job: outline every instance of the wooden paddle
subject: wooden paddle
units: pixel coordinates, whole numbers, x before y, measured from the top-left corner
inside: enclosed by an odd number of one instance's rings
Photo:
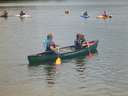
[[[60,52],[59,51],[59,47],[57,47],[57,55],[58,55],[56,60],[55,63],[57,65],[61,64],[62,62],[62,61],[59,54]]]
[[[90,52],[90,47],[89,42],[86,38],[86,41],[88,49],[89,55],[87,56],[91,57],[92,55],[91,50]]]

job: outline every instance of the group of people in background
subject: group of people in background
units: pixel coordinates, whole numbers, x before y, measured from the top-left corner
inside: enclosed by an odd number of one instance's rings
[[[1,17],[8,17],[8,13],[7,10],[4,10],[1,15]],[[25,15],[25,12],[21,10],[19,14],[21,16]]]
[[[104,10],[102,14],[102,16],[103,16],[107,17],[108,15],[106,11]],[[88,14],[87,9],[84,13],[83,11],[83,16],[88,16]]]
[[[53,35],[54,34],[50,33],[47,35],[46,42],[46,47],[45,51],[46,51],[52,54],[55,53],[57,45],[54,41],[53,39]],[[77,33],[76,36],[75,40],[74,41],[74,45],[76,50],[78,50],[84,47],[88,47],[82,44],[86,43],[85,35],[81,33]]]
[[[8,13],[7,10],[4,10],[2,13],[1,17],[8,17]],[[25,13],[22,9],[19,14],[21,16],[25,15]],[[88,16],[88,14],[87,9],[83,14],[83,16]],[[103,16],[107,16],[106,11],[103,11],[102,17]],[[66,9],[65,14],[69,14],[69,10],[67,10]]]

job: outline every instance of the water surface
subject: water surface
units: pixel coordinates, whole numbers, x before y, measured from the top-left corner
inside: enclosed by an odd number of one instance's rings
[[[0,96],[49,96],[111,96],[128,96],[127,88],[128,90],[128,67],[127,63],[128,53],[127,47],[128,48],[127,40],[128,32],[127,33],[128,27],[127,28],[128,22],[127,23],[128,12],[127,14],[128,7],[128,3],[126,0],[120,1],[113,0],[112,2],[100,2],[101,0],[91,2],[86,0],[86,2],[75,3],[69,2],[71,3],[66,2],[66,5],[63,1],[61,4],[56,2],[39,3],[33,2],[25,3],[27,2],[17,3],[4,3],[4,6],[0,8],[0,10],[7,9],[10,15],[7,19],[3,18],[0,18],[0,66]],[[52,65],[44,64],[37,66],[28,66],[27,55],[38,53],[45,49],[42,45],[42,40],[48,32],[53,32],[56,43],[61,46],[65,46],[73,44],[75,38],[75,34],[79,32],[85,33],[87,40],[99,40],[99,44],[97,49],[98,53],[94,54],[90,57],[77,58],[64,62],[60,65]],[[109,20],[102,20],[96,19],[96,16],[100,15],[103,10],[107,10],[111,15],[112,13],[113,18]],[[32,15],[32,18],[27,18],[21,19],[15,16],[17,14],[21,11],[19,10],[25,10],[28,14]],[[91,17],[86,20],[80,17],[81,12],[86,9],[88,9],[88,13]],[[65,15],[64,12],[67,9],[71,10],[69,15]]]

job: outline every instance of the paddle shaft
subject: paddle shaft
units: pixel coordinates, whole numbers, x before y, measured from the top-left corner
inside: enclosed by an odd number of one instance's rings
[[[89,47],[90,47],[89,44],[87,37],[87,35],[85,39],[87,44],[89,55],[91,53]]]
[[[56,60],[55,63],[56,64],[61,64],[62,63],[61,60],[60,56],[59,47],[57,49],[57,55],[58,55]]]

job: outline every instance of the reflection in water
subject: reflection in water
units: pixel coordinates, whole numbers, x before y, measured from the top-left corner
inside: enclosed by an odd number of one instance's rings
[[[21,21],[24,21],[24,17],[19,17]]]
[[[75,60],[76,68],[75,68],[78,73],[80,77],[79,77],[82,81],[85,77],[85,73],[84,72],[86,68],[86,66],[85,66],[87,61],[85,60],[87,60],[84,56],[80,58],[76,58]]]
[[[92,53],[90,53],[86,56],[83,56],[75,59],[76,69],[78,73],[79,71],[80,78],[83,79],[85,78],[85,73],[84,72],[86,68],[86,63],[88,60],[92,60],[94,56],[95,56],[99,53],[96,51]]]
[[[57,77],[59,73],[60,70],[61,72],[60,67],[62,67],[61,65],[57,65],[52,63],[53,64],[50,64],[46,63],[41,65],[35,66],[29,66],[29,70],[31,75],[30,76],[35,78],[32,78],[32,80],[34,79],[38,80],[36,81],[41,80],[42,83],[42,81],[45,82],[43,81],[48,82],[45,84],[49,87],[54,87],[57,82],[56,82],[58,78]],[[76,66],[75,67],[76,71],[77,71],[80,78],[81,83],[85,81],[86,77],[85,72],[87,71],[85,71],[86,69],[86,65],[87,61],[92,59],[96,54],[97,56],[97,52],[93,53],[90,53],[92,54],[85,56],[81,56],[78,58],[74,58],[73,61],[74,62]],[[66,61],[69,63],[70,61],[71,60]],[[62,62],[65,63],[67,62]],[[83,88],[82,86],[81,88]]]
[[[88,61],[91,61],[94,57],[95,56],[97,55],[97,51],[93,53],[89,53],[88,55],[79,57],[78,59],[77,57],[74,61],[76,62],[74,62],[76,66],[75,67],[76,70],[78,74],[78,80],[80,81],[77,81],[81,83],[80,84],[78,88],[79,89],[85,89],[86,87],[85,83],[87,80],[87,76],[88,78],[87,74],[89,73],[85,73],[88,71],[86,70],[87,68]]]
[[[0,17],[6,20],[9,18],[7,17]]]
[[[19,19],[22,21],[26,20],[25,19],[29,20],[30,19],[31,21],[31,18],[23,17],[20,16]]]
[[[52,64],[54,65],[49,65],[45,66],[46,75],[46,79],[49,87],[54,86],[52,85],[56,84],[56,81],[57,75],[59,71],[61,65],[60,65]]]
[[[80,72],[84,72],[85,68],[85,66],[84,66],[86,62],[86,60],[82,59],[76,59],[76,63],[77,71]]]
[[[56,75],[58,68],[57,70],[58,66],[59,65],[47,65],[44,67],[46,74],[46,78],[47,82],[50,87],[55,84],[56,80]]]
[[[93,52],[91,52],[86,56],[87,60],[92,60],[94,56],[95,57],[97,54],[98,56],[98,51],[97,50]]]
[[[54,85],[56,82],[56,76],[59,70],[60,65],[48,64],[43,64],[45,65],[31,66],[27,67],[29,68],[29,73],[32,80],[36,79],[36,81],[37,81],[41,79],[47,82],[49,88],[50,87],[54,86]]]

